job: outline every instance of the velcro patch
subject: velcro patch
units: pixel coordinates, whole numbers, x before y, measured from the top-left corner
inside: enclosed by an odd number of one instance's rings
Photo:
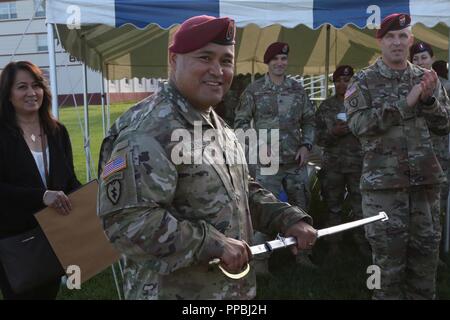
[[[120,198],[121,192],[121,184],[119,180],[114,180],[107,184],[107,196],[110,201],[115,205],[117,204]]]
[[[114,173],[122,170],[126,168],[127,166],[126,156],[121,155],[110,161],[106,164],[102,173],[102,178],[105,179],[109,176]]]
[[[355,107],[359,106],[358,105],[358,101],[357,97],[352,98],[349,102],[350,106]]]

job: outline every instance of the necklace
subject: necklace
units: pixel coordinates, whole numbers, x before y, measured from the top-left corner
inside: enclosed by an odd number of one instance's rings
[[[21,125],[22,129],[23,135],[29,137],[34,144],[35,142],[36,144],[38,136],[40,139],[42,136],[42,131],[41,124],[39,124],[39,129],[40,131],[36,135],[32,132],[29,131],[36,131],[34,130],[24,130],[33,128],[36,129],[34,124],[33,126],[32,122],[30,122],[30,123],[24,124]]]
[[[37,141],[38,136],[39,138],[43,136],[40,134],[36,134],[36,135],[33,133],[29,134],[25,134],[30,137],[33,143],[36,143]]]

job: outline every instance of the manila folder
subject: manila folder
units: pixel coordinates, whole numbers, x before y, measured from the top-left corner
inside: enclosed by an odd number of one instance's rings
[[[68,267],[74,265],[80,268],[82,283],[94,276],[115,262],[120,258],[120,254],[111,244],[105,234],[100,220],[96,213],[97,200],[98,182],[93,180],[70,194],[68,196],[72,204],[72,210],[68,215],[64,216],[59,214],[52,208],[48,207],[41,211],[35,215],[40,225],[47,237],[55,253],[62,265],[64,270],[68,271]]]

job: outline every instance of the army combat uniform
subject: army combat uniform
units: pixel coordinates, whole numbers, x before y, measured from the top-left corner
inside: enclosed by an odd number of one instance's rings
[[[447,178],[447,182],[441,185],[440,207],[440,211],[445,214],[447,210],[447,200],[449,189],[449,183],[450,179],[449,172],[450,157],[449,150],[449,136],[447,135],[441,136],[431,133],[432,143],[438,160]],[[442,77],[438,78],[446,91],[448,98],[450,91],[450,82]]]
[[[274,175],[262,175],[260,170],[257,170],[256,179],[263,186],[282,199],[307,210],[309,205],[310,193],[308,183],[308,175],[306,166],[299,168],[295,158],[296,153],[303,144],[312,146],[314,139],[314,109],[303,87],[296,80],[286,77],[281,85],[277,85],[272,82],[268,74],[255,81],[247,87],[242,95],[236,113],[234,125],[235,129],[241,128],[245,131],[251,128],[251,119],[255,122],[253,127],[259,135],[259,129],[265,129],[269,131],[273,129],[279,129],[279,146],[280,164],[278,173]],[[268,150],[270,150],[270,132],[268,135]],[[287,195],[287,199],[283,199],[283,194]]]
[[[362,166],[362,153],[361,146],[357,138],[350,132],[342,136],[334,136],[331,131],[337,122],[337,115],[340,113],[345,113],[344,101],[340,101],[336,95],[322,102],[316,113],[316,139],[317,145],[323,147],[323,154],[322,167],[319,173],[322,194],[327,205],[330,215],[328,225],[334,225],[342,223],[342,212],[346,191],[347,190],[352,212],[355,219],[362,219],[361,200],[361,194],[359,188]]]
[[[213,111],[201,113],[191,106],[183,96],[170,83],[162,83],[156,93],[133,107],[118,119],[110,130],[102,145],[99,167],[100,176],[98,212],[107,235],[115,247],[126,257],[124,289],[126,299],[252,299],[257,292],[254,272],[240,280],[232,280],[223,275],[217,266],[209,266],[208,262],[213,258],[222,256],[224,237],[244,240],[252,244],[253,225],[267,233],[285,232],[288,227],[301,220],[311,221],[310,217],[300,209],[278,201],[273,195],[249,179],[244,153],[235,135]],[[194,134],[194,129],[216,129],[217,139],[202,139]],[[188,157],[189,161],[179,161],[179,155]]]
[[[448,173],[448,169],[450,160],[449,149],[449,139],[448,135],[441,136],[431,133],[431,139],[433,146],[434,151],[443,171],[445,176],[449,179]],[[445,213],[447,210],[447,200],[449,188],[448,186],[448,182],[443,182],[440,187],[440,212]]]
[[[253,127],[256,131],[259,139],[260,129],[267,130],[267,150],[271,152],[271,130],[275,129],[279,130],[279,168],[277,173],[269,175],[262,174],[261,165],[256,170],[256,180],[265,188],[269,190],[281,200],[297,206],[305,210],[309,208],[310,194],[307,166],[299,167],[295,160],[295,156],[298,150],[303,144],[312,146],[314,138],[314,109],[306,93],[300,83],[293,79],[286,77],[281,85],[274,84],[267,73],[265,76],[255,81],[248,86],[242,95],[235,115],[235,129],[242,129],[246,131],[251,128],[250,122],[254,121]],[[297,262],[313,267],[307,256],[311,250],[306,250],[297,256]],[[267,236],[262,233],[256,232],[254,240],[260,243],[268,240]],[[257,266],[263,274],[267,272],[267,259],[265,265],[262,259]],[[259,147],[266,142],[258,140]],[[267,254],[257,259],[269,258]]]
[[[360,139],[364,154],[362,174],[360,184],[362,195],[362,206],[364,217],[372,216],[383,210],[390,216],[388,221],[374,223],[366,226],[366,235],[372,247],[373,255],[373,263],[381,268],[381,290],[374,289],[374,299],[434,298],[438,250],[441,233],[439,218],[439,184],[447,180],[433,150],[429,131],[441,135],[449,134],[448,102],[439,85],[434,93],[435,101],[430,105],[419,103],[413,107],[407,107],[406,97],[415,84],[419,84],[425,70],[409,63],[404,71],[392,70],[379,58],[374,64],[360,71],[353,77],[346,94],[345,105],[351,131]]]

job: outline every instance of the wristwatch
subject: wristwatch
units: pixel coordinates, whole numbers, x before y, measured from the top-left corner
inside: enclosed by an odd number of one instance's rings
[[[313,146],[311,145],[313,144],[306,143],[304,144],[302,144],[301,147],[304,146],[306,147],[308,151],[311,151]]]

